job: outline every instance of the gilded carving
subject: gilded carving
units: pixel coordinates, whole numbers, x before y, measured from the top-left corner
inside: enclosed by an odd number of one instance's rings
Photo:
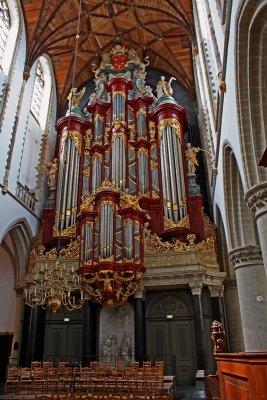
[[[142,279],[142,273],[137,273],[136,275],[133,271],[119,272],[114,271],[107,269],[109,270],[104,270],[94,273],[83,274],[83,280],[85,283],[87,291],[90,295],[94,299],[101,304],[111,307],[117,307],[125,302],[136,290]]]
[[[189,216],[187,214],[184,218],[176,223],[166,217],[164,217],[164,228],[170,228],[181,227],[190,228]]]
[[[77,239],[67,245],[67,248],[63,248],[60,252],[60,256],[61,256],[65,258],[77,258],[79,257],[80,243],[80,236],[77,236]]]
[[[145,229],[145,252],[147,253],[151,252],[152,253],[177,252],[182,251],[187,251],[196,250],[203,253],[210,253],[215,254],[216,252],[215,240],[213,236],[212,236],[201,242],[197,244],[194,243],[195,238],[191,237],[191,235],[188,235],[190,240],[188,245],[185,243],[177,240],[173,243],[167,242],[162,242],[160,238],[156,234],[152,234],[149,230]]]
[[[69,227],[61,231],[59,231],[54,225],[53,230],[53,237],[57,237],[61,236],[68,237],[76,237],[76,224],[74,224]]]
[[[136,195],[131,195],[128,188],[126,188],[124,192],[121,194],[120,199],[120,206],[123,208],[133,208],[134,210],[145,211],[140,207],[139,203],[138,198]]]
[[[169,119],[165,119],[159,122],[158,128],[159,140],[161,139],[164,129],[168,126],[170,126],[174,131],[179,140],[180,141],[181,141],[181,137],[180,126],[179,121],[173,118],[167,118]]]
[[[82,202],[80,208],[80,212],[85,211],[93,211],[94,209],[94,196],[86,193],[82,197]]]
[[[69,131],[69,137],[74,143],[77,150],[79,154],[81,154],[81,150],[82,136],[80,132],[76,131]]]

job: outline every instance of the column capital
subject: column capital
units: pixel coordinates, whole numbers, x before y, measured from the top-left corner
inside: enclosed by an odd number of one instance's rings
[[[224,293],[224,285],[209,285],[208,288],[209,288],[210,296],[211,297],[223,297]]]
[[[137,289],[137,290],[134,294],[134,298],[137,299],[145,300],[145,290],[143,289]]]
[[[262,254],[261,251],[260,246],[252,245],[251,245],[243,247],[232,250],[228,253],[230,259],[233,264],[235,269],[242,267],[252,266],[256,265],[263,264]]]
[[[263,182],[263,183],[258,184],[251,188],[245,195],[245,199],[249,208],[250,208],[252,213],[255,218],[259,218],[259,215],[267,213],[267,182]]]
[[[193,282],[189,283],[189,286],[191,290],[192,295],[198,295],[200,296],[202,292],[203,284],[202,282]]]

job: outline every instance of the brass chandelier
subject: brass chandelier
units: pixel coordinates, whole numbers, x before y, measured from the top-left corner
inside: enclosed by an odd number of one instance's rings
[[[52,263],[48,262],[42,263],[35,268],[27,278],[24,287],[24,293],[25,303],[31,307],[35,308],[40,306],[45,310],[48,306],[53,312],[57,312],[63,305],[70,311],[81,308],[84,303],[83,292],[79,275],[72,265],[62,264],[58,256]]]

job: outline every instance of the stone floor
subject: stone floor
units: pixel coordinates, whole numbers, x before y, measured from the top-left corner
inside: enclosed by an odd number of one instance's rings
[[[206,398],[205,391],[196,389],[196,387],[176,387],[174,390],[174,399],[177,400],[205,400]]]
[[[197,387],[183,387],[179,386],[174,388],[174,400],[204,400],[206,399],[205,392],[204,390],[199,390],[195,388]],[[32,395],[13,395],[11,394],[7,395],[3,395],[3,388],[1,384],[0,387],[0,400],[34,400],[34,396]]]

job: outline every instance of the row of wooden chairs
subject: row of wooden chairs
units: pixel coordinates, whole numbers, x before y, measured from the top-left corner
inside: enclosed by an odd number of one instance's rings
[[[56,367],[44,363],[42,364],[32,363],[31,368],[23,368],[9,367],[8,374],[5,384],[4,392],[19,394],[23,392],[32,393],[40,392],[44,393],[64,391],[87,390],[103,390],[103,391],[124,389],[128,391],[135,390],[142,390],[149,385],[150,389],[153,385],[159,389],[163,383],[163,374],[164,364],[159,364],[155,366],[143,365],[139,368],[137,364],[127,367],[124,365],[109,366],[101,364],[93,364],[89,367],[76,366],[70,367],[66,364],[60,364]]]

